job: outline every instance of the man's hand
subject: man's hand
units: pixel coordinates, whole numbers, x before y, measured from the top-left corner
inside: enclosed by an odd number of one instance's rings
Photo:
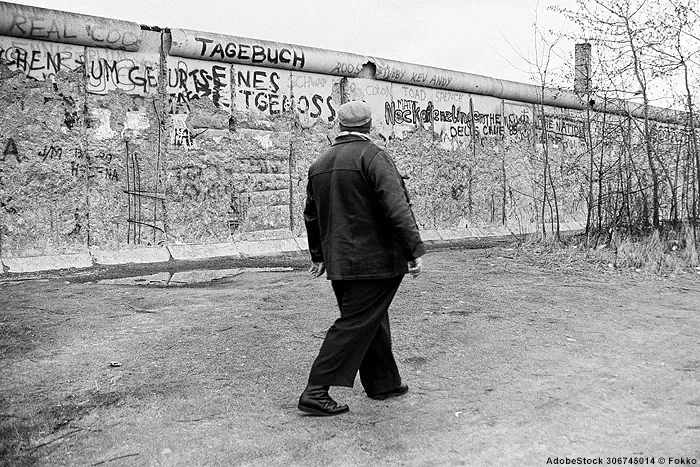
[[[315,277],[319,277],[323,275],[325,271],[325,267],[323,262],[313,262],[312,260],[312,264],[311,267],[309,271],[310,274]]]
[[[419,275],[422,271],[422,268],[423,262],[421,257],[419,257],[414,260],[408,262],[409,273],[415,278],[419,276]]]

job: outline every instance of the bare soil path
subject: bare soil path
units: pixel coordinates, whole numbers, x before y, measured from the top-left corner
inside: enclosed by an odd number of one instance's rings
[[[691,273],[673,278],[649,277],[585,267],[558,268],[502,248],[430,252],[426,258],[427,273],[419,279],[405,278],[391,312],[395,354],[410,392],[402,398],[380,402],[367,399],[358,380],[354,389],[334,388],[331,395],[350,406],[351,413],[331,418],[305,417],[296,408],[296,402],[326,330],[337,315],[329,282],[307,276],[301,258],[291,270],[237,270],[199,285],[157,281],[83,281],[70,277],[0,284],[0,464],[11,466],[400,466],[544,466],[567,457],[654,459],[656,464],[682,459],[700,464],[700,275]]]

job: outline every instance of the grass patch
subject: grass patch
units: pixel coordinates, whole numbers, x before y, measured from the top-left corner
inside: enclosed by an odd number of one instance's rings
[[[658,275],[693,273],[700,272],[700,263],[698,241],[692,228],[683,225],[679,230],[653,231],[646,235],[629,236],[619,232],[613,232],[605,242],[594,242],[598,245],[594,248],[590,246],[593,242],[585,235],[572,236],[560,241],[551,235],[544,237],[540,234],[533,235],[527,238],[518,249],[518,254],[530,257],[555,269],[570,267],[582,262],[605,269],[641,272]]]

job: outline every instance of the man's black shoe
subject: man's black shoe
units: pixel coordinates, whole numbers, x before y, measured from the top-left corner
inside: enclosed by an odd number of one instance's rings
[[[329,416],[338,415],[349,411],[348,405],[338,405],[330,396],[328,392],[330,386],[308,385],[300,397],[298,405],[298,409],[306,413],[317,416]]]
[[[398,387],[392,390],[374,394],[367,394],[371,399],[380,400],[384,400],[389,398],[401,396],[407,393],[409,389],[408,385],[403,384]]]

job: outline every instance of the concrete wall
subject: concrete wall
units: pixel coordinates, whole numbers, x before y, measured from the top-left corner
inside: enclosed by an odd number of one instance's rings
[[[506,225],[513,232],[526,232],[541,220],[537,203],[545,133],[564,222],[581,219],[584,207],[580,182],[575,175],[584,148],[582,107],[572,95],[539,90],[534,86],[344,53],[186,30],[143,31],[137,24],[21,6],[0,2],[0,233],[0,256],[7,267],[12,258],[90,253],[92,259],[108,257],[110,252],[178,244],[216,245],[253,239],[304,235],[302,212],[308,165],[326,149],[338,131],[337,109],[345,100],[364,99],[374,108],[373,138],[394,157],[412,195],[418,223],[423,230]]]

